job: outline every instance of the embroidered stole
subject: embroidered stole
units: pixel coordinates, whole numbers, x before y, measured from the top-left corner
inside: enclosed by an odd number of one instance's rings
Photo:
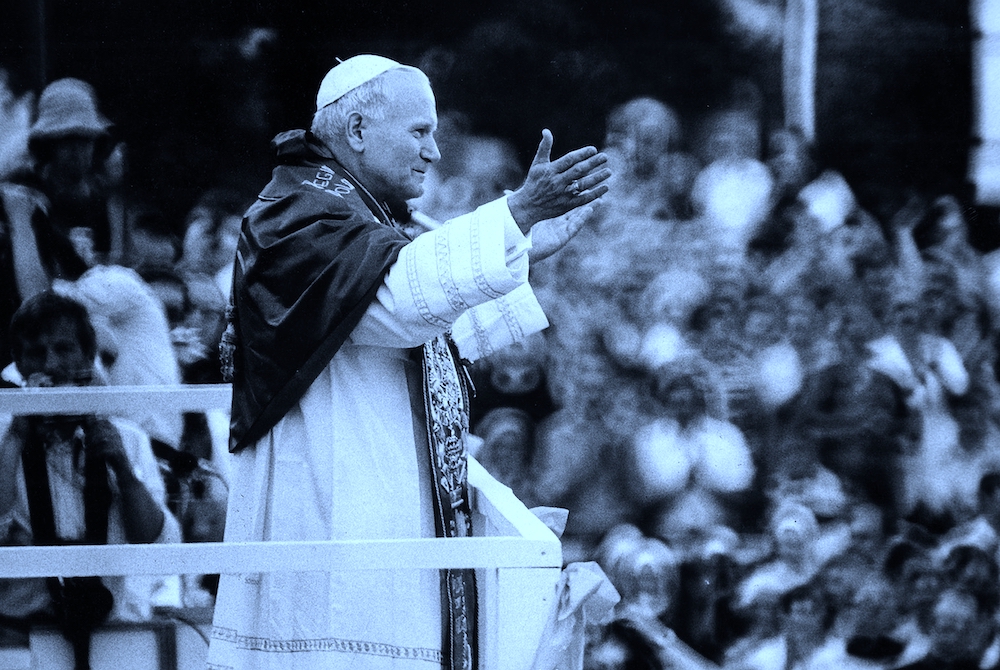
[[[468,537],[472,534],[465,436],[469,427],[469,390],[459,370],[460,362],[453,344],[446,335],[441,335],[422,346],[423,387],[436,532],[439,537]],[[475,670],[477,666],[477,593],[474,569],[443,569],[441,573],[441,587],[444,667],[450,670]]]

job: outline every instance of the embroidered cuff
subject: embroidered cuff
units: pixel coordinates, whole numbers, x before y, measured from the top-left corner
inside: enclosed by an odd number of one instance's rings
[[[497,350],[521,340],[548,327],[548,321],[529,284],[523,284],[505,296],[478,306],[465,312],[454,324],[452,335],[463,358],[474,360],[490,355]]]
[[[503,221],[505,246],[508,263],[526,254],[531,247],[531,230],[526,234],[522,234],[511,213],[510,213],[507,196],[482,206],[482,208],[497,208],[496,216]],[[499,203],[503,203],[502,208]]]
[[[473,212],[450,221],[446,225],[421,235],[403,248],[396,262],[387,274],[374,302],[350,338],[353,343],[378,346],[413,346],[447,330],[469,309],[499,298],[527,284],[529,239],[522,235],[511,216],[505,197],[482,206]]]
[[[505,201],[501,199],[483,206],[469,214],[455,219],[441,228],[420,236],[401,251],[397,264],[405,268],[407,292],[411,295],[413,302],[424,321],[437,327],[447,328],[458,315],[471,307],[505,295],[527,281],[527,241],[514,224]],[[394,266],[387,279],[387,284],[396,279]],[[510,237],[512,254],[506,252]]]

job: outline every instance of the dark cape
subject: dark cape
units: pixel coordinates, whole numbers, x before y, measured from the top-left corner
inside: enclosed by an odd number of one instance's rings
[[[272,143],[278,158],[272,177],[244,217],[234,269],[231,322],[235,342],[232,357],[233,404],[231,418],[230,450],[235,452],[260,440],[302,397],[360,321],[401,249],[409,240],[395,225],[387,212],[348,171],[337,163],[327,149],[306,131],[297,130],[279,134]]]

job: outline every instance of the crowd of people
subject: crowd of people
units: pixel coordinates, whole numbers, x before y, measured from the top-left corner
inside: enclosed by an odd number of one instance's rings
[[[816,162],[806,137],[794,128],[763,129],[751,106],[717,112],[689,130],[663,101],[640,97],[612,111],[604,149],[612,159],[616,180],[596,224],[584,230],[553,266],[534,265],[532,282],[552,323],[543,336],[520,348],[497,353],[478,366],[477,457],[528,504],[569,508],[564,544],[567,560],[598,560],[623,597],[612,624],[595,630],[588,657],[590,668],[649,667],[805,668],[994,667],[998,664],[998,419],[996,254],[972,246],[963,204],[947,193],[899,193],[900,207],[888,217],[865,209],[841,173]]]
[[[124,148],[113,141],[112,123],[102,115],[94,89],[84,81],[68,78],[52,82],[25,114],[26,99],[4,96],[3,180],[0,184],[0,320],[0,366],[4,387],[165,385],[222,381],[217,344],[224,327],[227,281],[245,201],[224,189],[204,193],[181,226],[172,225],[154,209],[136,204],[124,190],[127,169]],[[226,507],[228,411],[172,412],[152,407],[123,416],[29,415],[0,417],[0,451],[4,462],[0,514],[3,545],[222,541]],[[162,577],[4,580],[0,585],[0,620],[5,644],[24,645],[29,627],[42,623],[60,627],[75,649],[78,667],[87,667],[90,629],[106,621],[143,621],[157,610],[212,606],[218,576],[187,575]]]
[[[585,661],[590,668],[991,668],[1000,665],[1000,385],[996,363],[1000,313],[1000,260],[970,244],[964,205],[948,194],[907,193],[892,216],[866,211],[838,171],[815,162],[807,138],[795,128],[764,128],[752,105],[713,113],[690,129],[667,103],[639,97],[610,112],[603,150],[611,159],[615,181],[594,218],[561,254],[531,267],[531,281],[550,321],[549,329],[474,364],[473,454],[528,505],[569,509],[563,543],[566,562],[597,560],[622,596],[613,621],[592,629]],[[91,86],[65,78],[46,87],[25,128],[23,156],[4,143],[0,225],[0,364],[6,386],[222,382],[218,352],[245,195],[220,188],[205,192],[182,223],[130,201],[122,192],[127,165]],[[5,543],[70,542],[94,538],[92,499],[106,500],[104,542],[222,540],[229,418],[223,414],[149,411],[146,415],[105,419],[5,419],[2,455],[14,480],[0,490]],[[440,153],[422,197],[396,212],[415,235],[514,189],[524,171],[508,141],[474,134],[460,114],[441,114]],[[28,452],[42,442],[67,493],[55,499],[55,518],[38,518],[24,483],[39,473],[7,457]],[[140,604],[113,616],[142,618],[156,605],[211,605],[212,579],[144,584]],[[8,584],[1,602],[5,621],[27,620],[61,600],[54,591]],[[96,484],[78,450],[83,439],[100,444],[110,472]]]

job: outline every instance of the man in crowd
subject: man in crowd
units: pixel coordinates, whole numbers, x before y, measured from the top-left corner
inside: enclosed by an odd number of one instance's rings
[[[119,198],[113,196],[111,187],[120,178],[121,154],[111,154],[111,123],[98,112],[95,92],[90,85],[78,79],[66,78],[50,83],[39,98],[37,118],[28,134],[31,164],[0,185],[0,357],[0,368],[10,362],[6,328],[14,311],[23,300],[49,287],[55,278],[74,280],[98,260],[115,261],[121,254],[124,215]]]
[[[180,542],[179,525],[167,509],[164,485],[146,433],[127,421],[93,416],[22,416],[4,420],[0,450],[0,544],[13,545],[106,544]],[[22,579],[0,581],[0,614],[7,620],[57,622],[77,653],[77,668],[87,668],[89,631],[108,617],[121,620],[139,620],[149,617],[155,580],[147,577]],[[84,306],[48,289],[26,300],[12,318],[10,331],[15,369],[25,386],[87,386],[95,379],[96,337]]]
[[[410,241],[390,213],[390,207],[421,196],[426,170],[441,157],[434,139],[437,116],[429,80],[420,70],[377,56],[363,55],[334,66],[321,83],[311,132],[291,131],[274,139],[279,166],[245,217],[234,272],[231,328],[223,342],[231,343],[234,392],[231,445],[234,452],[226,541],[374,539],[465,536],[471,533],[465,450],[469,394],[461,358],[476,359],[548,325],[527,281],[529,264],[559,250],[590,216],[590,204],[606,192],[606,157],[588,146],[550,162],[552,135],[546,130],[524,184],[512,193]],[[249,574],[221,579],[209,665],[234,668],[474,668],[476,663],[476,590],[472,571],[375,571]]]
[[[996,639],[995,608],[985,602],[975,594],[958,588],[947,588],[939,594],[933,606],[930,636],[930,649],[925,657],[912,663],[900,666],[899,670],[972,670],[998,667],[995,647]],[[993,647],[993,654],[988,652]]]

